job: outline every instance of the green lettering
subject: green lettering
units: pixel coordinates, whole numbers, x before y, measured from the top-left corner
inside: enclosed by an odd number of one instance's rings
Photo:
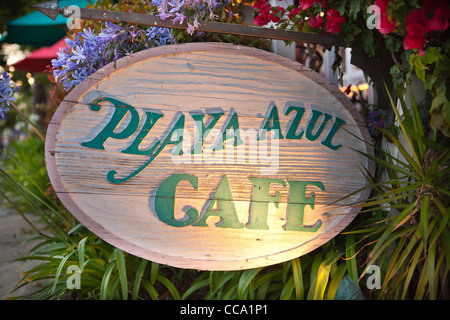
[[[141,130],[130,146],[126,149],[121,151],[122,153],[140,155],[151,155],[156,147],[158,146],[160,142],[157,142],[149,149],[141,151],[139,148],[140,143],[142,142],[151,130],[158,120],[165,115],[151,112],[146,112],[146,120]]]
[[[239,222],[233,199],[229,185],[228,179],[226,175],[224,175],[221,180],[215,192],[207,209],[201,219],[192,226],[208,227],[207,220],[209,217],[214,216],[220,217],[220,221],[216,225],[217,227],[226,228],[242,229],[245,226]],[[214,209],[216,202],[218,208]]]
[[[192,154],[199,154],[203,152],[203,145],[205,140],[207,136],[217,123],[220,118],[225,114],[223,113],[213,113],[208,115],[214,118],[210,121],[210,123],[205,127],[203,120],[204,116],[205,118],[205,114],[199,114],[201,115],[196,114],[192,115],[192,117],[199,133],[198,139],[192,151]]]
[[[112,170],[108,172],[107,177],[108,181],[114,184],[119,184],[129,180],[138,174],[148,166],[159,154],[167,145],[175,144],[176,146],[173,151],[173,154],[182,154],[182,146],[185,117],[183,114],[180,114],[178,119],[175,124],[172,128],[169,133],[163,141],[150,157],[146,163],[129,175],[125,177],[120,179],[116,179],[115,176],[118,172],[116,170]],[[173,138],[176,134],[176,139]]]
[[[248,178],[253,184],[253,193],[251,205],[249,222],[246,227],[249,229],[268,230],[269,228],[267,222],[268,212],[268,208],[269,202],[273,202],[278,209],[280,196],[278,191],[275,196],[270,196],[269,192],[271,184],[280,184],[285,187],[285,181],[276,179],[252,178]]]
[[[155,200],[155,209],[156,213],[162,222],[174,227],[184,227],[190,225],[197,220],[199,214],[195,208],[190,208],[186,213],[188,217],[187,219],[182,221],[175,219],[174,213],[176,194],[176,188],[179,182],[183,180],[189,181],[194,188],[198,190],[198,178],[192,175],[186,174],[176,174],[169,177],[161,183],[156,193]]]
[[[236,112],[234,112],[232,116],[230,118],[222,133],[222,137],[219,140],[215,146],[213,150],[216,151],[221,150],[223,149],[225,140],[232,138],[234,138],[234,146],[237,146],[243,144],[243,142],[240,136],[240,134],[238,116]]]
[[[316,110],[312,110],[313,115],[312,116],[308,124],[306,132],[306,138],[311,141],[315,141],[321,134],[325,127],[328,121],[331,117],[329,114],[324,114],[324,120],[321,124],[319,128],[314,135],[312,132],[319,118],[322,114],[322,112]]]
[[[269,131],[275,130],[275,135],[274,139],[282,139],[284,138],[281,132],[281,127],[280,127],[278,111],[277,107],[274,103],[269,114],[265,121],[259,136],[257,140],[265,140],[266,138],[266,133]]]
[[[320,143],[333,150],[336,150],[343,146],[341,145],[343,144],[337,145],[332,145],[331,141],[333,138],[338,129],[344,124],[345,124],[345,121],[337,117],[336,116],[336,120],[334,124],[325,140],[324,140]]]
[[[306,187],[310,185],[315,186],[325,192],[325,188],[322,182],[306,181],[288,181],[290,188],[290,192],[287,213],[287,221],[284,227],[284,231],[292,231],[315,232],[321,227],[322,223],[319,218],[314,224],[310,226],[306,226],[303,224],[305,207],[308,205],[313,209],[315,200],[315,193],[311,194],[310,198],[306,198]]]
[[[295,117],[293,118],[289,127],[286,134],[286,139],[300,139],[303,137],[304,131],[299,132],[298,134],[296,133],[299,126],[301,120],[305,111],[304,107],[293,106],[289,106],[285,114],[286,115],[287,115],[293,111],[295,111]]]
[[[94,100],[93,101],[90,106],[93,111],[98,111],[101,109],[100,102],[108,101],[112,103],[115,107],[113,115],[107,124],[91,141],[83,142],[80,144],[86,147],[97,149],[104,150],[104,144],[108,138],[121,139],[125,139],[131,136],[137,129],[140,121],[138,112],[131,106],[115,99],[102,97]],[[115,130],[128,112],[131,114],[131,119],[127,126],[121,132],[115,132]]]

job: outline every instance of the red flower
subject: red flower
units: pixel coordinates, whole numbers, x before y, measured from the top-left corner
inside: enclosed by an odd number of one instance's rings
[[[327,20],[325,26],[325,28],[326,32],[335,33],[339,33],[341,30],[341,24],[345,21],[345,17],[341,17],[339,11],[335,9],[332,8],[327,11]]]
[[[309,18],[308,23],[313,29],[316,29],[321,27],[323,23],[323,18],[318,14],[315,18],[312,16]]]
[[[288,13],[288,18],[291,19],[296,15],[300,13],[301,9],[302,8],[298,7],[293,9]]]
[[[286,10],[282,7],[272,8],[272,14],[269,14],[269,18],[272,22],[276,23],[280,21],[281,20],[280,17],[279,17],[275,15],[281,14],[281,16],[284,12]]]
[[[377,28],[379,32],[383,34],[387,34],[391,32],[395,29],[396,23],[396,19],[395,21],[394,17],[389,17],[387,10],[388,4],[393,0],[376,0],[374,4],[378,6],[380,8],[379,27]]]
[[[253,8],[257,9],[258,14],[259,15],[254,18],[254,24],[257,25],[262,26],[268,24],[271,20],[269,16],[271,9],[271,5],[265,0],[259,0],[253,4]]]
[[[440,0],[423,0],[423,10],[425,13],[430,12],[432,12],[438,10],[446,10],[448,9],[448,5],[446,1]]]
[[[268,5],[268,2],[265,0],[258,0],[253,3],[253,8],[258,9],[260,9]]]
[[[434,15],[430,20],[426,21],[426,25],[429,30],[432,31],[445,31],[449,26],[450,14],[450,10],[446,8],[442,8],[444,9],[437,9],[434,11]]]
[[[408,15],[406,19],[405,23],[407,30],[407,35],[404,40],[404,47],[406,50],[415,49],[419,49],[419,54],[423,56],[423,46],[425,45],[426,41],[425,33],[429,31],[427,26],[424,12],[417,9],[413,9]]]
[[[426,42],[426,38],[424,37],[414,37],[409,35],[405,37],[404,42],[404,49],[407,50],[415,49],[419,49],[419,55],[423,55],[424,54],[423,47],[424,46]]]
[[[322,6],[326,4],[329,1],[327,0],[300,0],[299,2],[299,6],[300,8],[305,10],[307,9],[316,3],[325,3]]]
[[[262,15],[259,15],[255,17],[253,22],[254,24],[259,26],[263,26],[269,22],[267,21],[266,20]]]
[[[449,27],[450,23],[450,9],[449,5],[447,1],[437,0],[423,0],[423,11],[425,15],[429,17],[429,13],[433,12],[433,16],[425,23],[430,31],[445,31]]]

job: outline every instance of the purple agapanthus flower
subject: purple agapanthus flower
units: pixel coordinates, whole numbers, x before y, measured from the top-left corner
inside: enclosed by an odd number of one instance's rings
[[[224,1],[216,0],[158,0],[153,2],[157,7],[159,17],[163,20],[172,19],[173,23],[177,23],[181,24],[186,21],[187,23],[187,32],[192,35],[199,26],[199,22],[206,19],[217,19],[217,15],[216,12],[225,5],[230,4],[231,0],[222,0]]]
[[[366,123],[369,133],[372,137],[378,137],[379,135],[379,130],[377,129],[380,129],[384,127],[385,114],[383,111],[375,110],[371,109],[365,116],[364,119]]]
[[[0,74],[0,119],[2,119],[6,117],[6,116],[5,112],[9,110],[8,106],[10,106],[10,103],[15,100],[15,97],[13,96],[14,92],[18,91],[19,89],[11,79],[9,75],[6,71],[5,71]]]
[[[105,26],[97,35],[92,29],[86,29],[79,33],[72,39],[66,39],[66,43],[68,47],[61,48],[57,55],[57,59],[52,60],[53,73],[56,80],[60,81],[67,91],[80,83],[90,75],[111,62],[130,54],[152,47],[164,45],[173,43],[174,40],[171,33],[171,29],[163,28],[151,27],[145,30],[135,26],[131,26],[123,27],[106,21]]]

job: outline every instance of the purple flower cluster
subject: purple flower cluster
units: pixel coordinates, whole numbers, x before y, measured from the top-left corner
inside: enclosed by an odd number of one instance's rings
[[[371,136],[374,137],[378,137],[379,133],[378,128],[383,128],[384,124],[385,114],[384,112],[375,110],[371,110],[365,115],[364,119],[367,125],[368,130]]]
[[[57,54],[57,59],[52,59],[52,68],[55,79],[61,82],[67,91],[80,83],[90,75],[109,63],[127,55],[152,47],[165,45],[173,42],[173,38],[171,34],[171,29],[166,28],[152,27],[145,30],[135,26],[122,27],[106,21],[105,26],[98,35],[90,29],[86,29],[76,35],[73,40],[66,39],[67,47],[62,47]]]
[[[15,97],[13,96],[14,92],[18,91],[19,87],[15,86],[14,80],[13,82],[10,77],[6,71],[5,71],[0,74],[0,119],[4,118],[6,117],[5,112],[9,110],[8,106],[10,106],[11,101],[15,101]]]
[[[217,15],[215,13],[219,9],[232,1],[230,0],[226,0],[222,1],[218,0],[153,0],[153,3],[157,5],[159,17],[164,20],[169,18],[172,19],[174,24],[177,23],[181,24],[186,20],[188,26],[187,31],[191,36],[199,25],[199,21],[210,19],[217,19]]]

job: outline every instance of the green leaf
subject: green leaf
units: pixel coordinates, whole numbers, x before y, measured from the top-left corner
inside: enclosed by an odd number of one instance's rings
[[[155,287],[152,284],[145,280],[143,280],[142,283],[142,285],[153,300],[158,300],[159,296],[157,291]]]
[[[317,272],[317,279],[315,285],[314,293],[313,298],[315,300],[323,300],[325,292],[327,286],[330,273],[331,265],[335,263],[341,256],[342,258],[343,253],[329,251],[323,261],[320,265]]]
[[[302,272],[301,266],[299,257],[297,258],[292,260],[292,265],[294,281],[296,295],[296,299],[301,300],[303,300],[304,294],[304,288]]]
[[[335,295],[335,300],[365,300],[365,299],[360,290],[359,286],[356,285],[353,281],[350,276],[346,275],[343,279],[341,283],[340,283]]]
[[[346,261],[348,273],[351,278],[355,284],[358,284],[358,276],[356,260],[356,253],[354,235],[346,235],[345,239],[346,243]]]
[[[242,300],[246,299],[246,293],[248,293],[248,291],[250,284],[256,276],[263,268],[255,268],[257,269],[253,269],[245,270],[243,271],[238,283],[237,290],[237,298],[238,300]]]
[[[366,53],[370,56],[374,56],[376,47],[374,44],[374,37],[372,31],[368,29],[363,29],[361,37],[361,44]]]
[[[430,64],[438,61],[443,58],[437,47],[430,47],[428,48],[427,48],[424,54],[421,58],[422,62],[426,64]]]
[[[368,259],[370,260],[374,260],[379,253],[379,249],[384,245],[385,245],[387,240],[391,235],[393,230],[398,224],[401,221],[405,218],[405,216],[410,214],[411,210],[413,210],[413,209],[415,205],[414,203],[407,205],[404,210],[397,215],[389,225],[382,235],[377,241],[374,248],[372,250],[369,255]],[[399,232],[396,236],[400,236]],[[366,273],[364,272],[363,272],[362,276]],[[371,264],[373,263],[368,263]]]
[[[280,294],[280,300],[290,300],[291,298],[291,296],[295,286],[293,277],[290,277],[284,286]]]
[[[152,285],[154,285],[156,281],[158,275],[159,269],[159,264],[155,262],[152,262],[151,265],[150,277],[151,281],[150,281]]]
[[[53,283],[54,283],[52,288],[51,293],[54,292],[58,283],[58,280],[61,273],[62,269],[67,261],[70,257],[70,256],[76,252],[77,251],[72,251],[64,257],[61,261],[61,262],[58,267]]]
[[[424,82],[426,81],[425,78],[426,74],[426,70],[424,69],[417,68],[416,67],[415,72],[418,78]]]
[[[166,277],[160,274],[158,274],[157,279],[157,281],[161,282],[169,291],[171,294],[173,299],[176,300],[180,300],[180,295],[175,285]]]
[[[116,265],[116,261],[114,261],[108,265],[108,267],[105,272],[101,282],[100,289],[100,300],[104,300],[111,299],[114,295],[112,291],[108,290],[108,288],[110,284],[112,272],[114,268]]]
[[[331,275],[332,281],[331,281],[327,291],[326,298],[328,300],[334,300],[336,295],[337,290],[339,287],[344,277],[347,270],[346,265],[345,263],[341,263],[336,269]]]
[[[79,241],[78,248],[79,264],[81,274],[83,272],[85,257],[85,244],[88,237],[86,237]]]
[[[197,290],[201,288],[209,285],[209,279],[206,279],[196,282],[190,286],[188,290],[186,290],[186,291],[181,298],[181,300],[185,300],[190,294]]]
[[[422,198],[421,209],[421,219],[420,223],[422,232],[422,237],[424,248],[427,248],[428,232],[429,215],[429,211],[430,207],[429,206],[430,198],[430,194],[424,194]]]
[[[349,11],[348,16],[351,21],[352,21],[356,20],[357,16],[360,11],[361,7],[361,1],[359,0],[349,0]]]
[[[125,260],[124,254],[122,250],[116,249],[114,251],[116,262],[117,260],[117,265],[119,276],[119,278],[122,290],[122,296],[123,300],[127,300],[128,298],[128,287],[127,276]]]
[[[344,15],[345,11],[345,7],[346,7],[347,0],[338,0],[333,6],[334,9],[338,10],[341,16]]]
[[[444,120],[447,124],[450,124],[450,102],[448,101],[446,101],[443,106],[442,109],[442,113]]]
[[[412,173],[411,171],[401,167],[395,165],[379,158],[366,153],[359,151],[361,150],[351,149],[369,158],[381,166],[386,167],[384,168],[390,169],[394,171],[397,171],[413,178],[418,179],[418,176]]]
[[[428,265],[428,277],[429,293],[429,297],[432,301],[436,299],[436,286],[437,288],[435,281],[435,265],[436,247],[436,243],[432,243],[428,251],[427,259]]]
[[[140,261],[136,270],[135,277],[133,285],[132,300],[136,300],[138,296],[141,283],[146,267],[148,263],[148,260],[142,259],[140,259]]]
[[[225,286],[225,284],[233,278],[233,273],[231,272],[211,272],[210,277],[210,289],[211,293],[215,293],[217,291],[221,288]]]

